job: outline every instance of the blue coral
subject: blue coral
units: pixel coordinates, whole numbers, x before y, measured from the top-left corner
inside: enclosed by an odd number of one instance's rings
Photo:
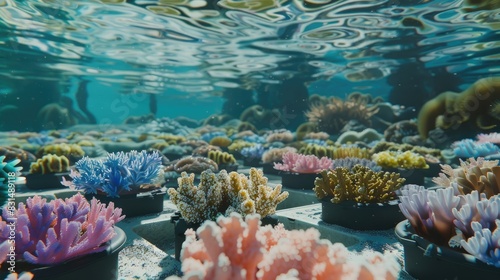
[[[240,153],[242,154],[242,156],[249,159],[254,158],[258,158],[260,159],[266,150],[264,146],[260,144],[257,144],[251,147],[246,147],[242,149]]]
[[[333,169],[340,167],[342,167],[346,168],[350,170],[356,165],[361,165],[370,169],[376,172],[381,171],[382,167],[376,164],[374,161],[366,159],[359,158],[347,157],[348,158],[343,158],[334,160],[333,163]]]
[[[142,184],[152,183],[159,175],[161,168],[161,155],[156,151],[150,154],[145,151],[138,152],[132,151],[128,153],[121,152],[108,154],[107,158],[103,161],[96,159],[92,159],[85,157],[75,164],[79,174],[72,175],[73,181],[73,185],[78,189],[84,190],[87,193],[95,193],[99,190],[106,192],[111,197],[119,197],[119,194],[124,191],[130,191],[134,188],[138,188]]]
[[[478,143],[473,140],[469,139],[466,139],[456,142],[452,145],[453,151],[456,156],[462,158],[467,158],[488,157],[486,156],[496,155],[500,154],[500,148],[493,144],[488,142],[484,143]]]

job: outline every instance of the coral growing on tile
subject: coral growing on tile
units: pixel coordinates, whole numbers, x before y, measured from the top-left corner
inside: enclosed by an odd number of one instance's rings
[[[174,188],[169,188],[168,193],[172,202],[177,206],[186,222],[200,223],[206,220],[214,220],[218,214],[228,214],[232,212],[237,212],[245,215],[250,214],[257,213],[264,217],[274,213],[278,204],[288,197],[288,192],[281,192],[281,184],[273,188],[267,185],[267,178],[263,176],[262,171],[251,167],[249,177],[235,172],[228,173],[224,170],[220,171],[217,175],[209,170],[202,172],[198,186],[194,186],[194,174],[189,175],[184,171],[178,179],[179,186],[177,190]]]
[[[500,247],[498,241],[500,237],[499,227],[500,215],[500,196],[494,196],[487,198],[485,194],[474,191],[465,195],[459,194],[456,183],[452,183],[451,187],[434,190],[425,189],[423,186],[409,185],[401,189],[400,204],[400,209],[418,235],[436,244],[448,246],[453,248],[462,246],[465,250],[487,264],[500,266]]]
[[[0,242],[8,241],[9,231],[9,224],[14,219],[16,223],[15,251],[17,260],[24,260],[32,264],[51,265],[59,263],[81,256],[106,250],[105,243],[113,238],[115,234],[113,226],[124,218],[121,214],[121,209],[114,207],[113,202],[106,206],[94,199],[89,203],[82,195],[78,194],[70,198],[53,200],[49,202],[38,196],[27,199],[26,203],[19,203],[17,210],[13,211],[3,208],[3,218],[0,218]]]
[[[273,228],[269,226],[260,227],[259,215],[246,216],[245,222],[239,214],[234,213],[227,217],[218,217],[217,223],[210,221],[206,222],[197,231],[198,241],[194,231],[190,230],[186,234],[186,238],[181,255],[184,279],[261,279],[341,279],[348,276],[358,279],[397,279],[400,267],[396,260],[376,252],[361,254],[351,255],[345,246],[340,243],[332,244],[329,240],[321,239],[318,231],[314,229],[287,231],[280,225]]]
[[[154,184],[162,182],[161,162],[162,163],[160,154],[156,151],[149,153],[145,151],[138,152],[132,151],[128,153],[118,152],[120,153],[109,153],[104,160],[85,157],[76,163],[76,171],[72,170],[70,176],[73,180],[68,182],[64,178],[62,184],[74,189],[82,190],[86,193],[96,193],[100,191],[107,193],[111,197],[119,197],[120,193],[125,192],[139,192],[142,184]]]
[[[274,163],[274,168],[278,170],[289,172],[302,174],[305,173],[318,173],[324,170],[329,170],[332,166],[332,159],[325,157],[319,158],[314,155],[305,155],[292,152],[288,152],[283,155],[282,160],[283,163]]]
[[[366,167],[360,165],[356,165],[351,169],[340,167],[333,170],[325,171],[320,172],[321,176],[316,178],[314,190],[316,195],[319,199],[330,198],[332,203],[339,203],[343,201],[354,201],[360,203],[381,203],[390,201],[396,198],[395,191],[399,189],[405,181],[398,173],[392,172],[376,172]]]

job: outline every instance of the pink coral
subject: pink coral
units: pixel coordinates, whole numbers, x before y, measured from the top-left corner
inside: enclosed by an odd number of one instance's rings
[[[107,207],[94,198],[89,204],[80,193],[65,200],[59,199],[48,202],[44,199],[36,195],[32,198],[27,199],[26,204],[20,203],[17,210],[9,211],[4,207],[3,218],[0,218],[0,242],[7,240],[5,233],[9,230],[7,223],[13,219],[17,220],[16,227],[18,233],[15,238],[16,248],[16,258],[35,264],[46,264],[50,265],[63,262],[76,257],[105,250],[107,247],[103,245],[115,236],[114,224],[123,219],[120,208],[115,209],[112,201]]]
[[[494,132],[495,133],[483,134],[479,134],[476,136],[477,140],[476,142],[479,143],[488,143],[500,144],[500,133]]]
[[[313,155],[306,155],[300,154],[293,152],[288,152],[284,154],[282,159],[283,163],[274,163],[274,168],[278,170],[296,173],[318,173],[324,170],[327,170],[331,168],[333,164],[333,160],[327,157],[318,158],[317,156]]]
[[[355,262],[346,247],[340,243],[333,244],[327,240],[319,240],[320,233],[315,229],[288,231],[284,229],[282,224],[274,228],[268,226],[260,228],[260,215],[247,215],[245,223],[240,214],[234,213],[229,217],[219,217],[216,223],[209,221],[202,225],[197,231],[200,240],[196,240],[195,232],[191,230],[186,232],[187,238],[181,254],[184,279],[244,279],[248,280],[283,279],[397,279],[400,268],[396,260],[384,256],[380,253],[374,251],[367,258],[367,254],[354,256]]]

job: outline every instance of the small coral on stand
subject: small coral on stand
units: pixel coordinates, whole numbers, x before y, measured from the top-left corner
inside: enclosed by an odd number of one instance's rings
[[[462,247],[468,252],[483,262],[500,267],[500,231],[500,199],[498,195],[487,198],[485,194],[474,191],[465,195],[459,193],[456,183],[452,183],[451,187],[434,190],[430,190],[420,186],[408,185],[402,188],[399,205],[402,212],[409,221],[416,233],[420,236],[438,245],[443,245],[451,247]]]
[[[366,167],[360,165],[356,165],[350,170],[346,168],[340,167],[333,170],[321,172],[321,177],[316,178],[314,190],[317,197],[321,199],[326,197],[331,198],[331,203],[339,203],[343,201],[354,201],[360,203],[383,203],[393,200],[397,197],[395,191],[401,187],[405,180],[399,177],[399,174],[394,172],[376,172]]]
[[[119,197],[119,194],[125,192],[139,192],[142,185],[160,184],[163,180],[161,155],[156,151],[149,154],[145,151],[138,152],[132,151],[128,153],[118,152],[120,153],[110,153],[105,160],[93,159],[85,157],[76,163],[76,167],[77,171],[72,170],[70,176],[74,180],[70,181],[63,180],[62,184],[71,188],[85,191],[85,193],[90,193],[95,194],[99,191],[107,193],[111,197]]]
[[[0,219],[0,243],[9,241],[9,224],[16,220],[15,254],[18,261],[22,260],[32,264],[51,265],[64,262],[73,258],[93,253],[101,252],[108,247],[103,245],[115,236],[113,225],[125,218],[121,214],[121,209],[115,208],[113,202],[106,206],[94,199],[89,203],[82,195],[78,194],[65,200],[59,199],[48,202],[37,195],[27,199],[26,204],[20,202],[17,209],[13,211],[3,208],[3,215]]]
[[[220,214],[229,214],[232,212],[237,212],[245,215],[257,213],[263,217],[273,214],[276,210],[276,206],[288,197],[288,192],[281,192],[281,184],[273,188],[267,185],[267,178],[263,176],[262,171],[251,167],[249,178],[242,174],[235,172],[228,173],[224,170],[220,171],[217,175],[209,170],[202,172],[199,185],[194,186],[194,173],[189,176],[184,171],[178,179],[179,188],[177,190],[173,188],[168,188],[168,193],[172,202],[177,206],[180,211],[182,216],[187,222],[200,223],[206,220],[214,220]]]
[[[188,231],[181,255],[184,279],[216,279],[220,280],[241,279],[253,280],[282,279],[343,279],[348,276],[357,279],[397,279],[400,267],[396,260],[376,252],[358,255],[352,254],[340,243],[333,244],[328,240],[320,239],[320,233],[315,229],[309,229],[305,231],[286,231],[281,224],[273,228],[269,226],[260,227],[259,215],[247,216],[245,222],[239,214],[234,213],[227,217],[218,217],[217,223],[210,221],[206,222],[197,231],[198,241],[194,231]]]
[[[302,174],[307,173],[318,173],[324,170],[329,170],[332,166],[332,160],[326,157],[319,158],[313,155],[305,155],[289,152],[284,154],[282,159],[283,163],[274,163],[274,168],[278,170],[289,172]]]

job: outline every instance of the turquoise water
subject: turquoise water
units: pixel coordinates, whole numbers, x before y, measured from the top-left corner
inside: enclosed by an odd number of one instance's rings
[[[148,113],[148,95],[123,101],[123,94],[158,95],[158,116],[185,116],[200,119],[219,112],[223,103],[222,92],[236,88],[244,88],[255,92],[266,86],[274,86],[285,80],[297,79],[306,84],[310,93],[341,96],[359,90],[388,98],[392,91],[401,91],[391,102],[419,106],[426,100],[445,90],[463,89],[480,78],[498,75],[499,31],[500,14],[498,9],[474,8],[459,0],[427,1],[423,0],[319,1],[138,1],[0,0],[0,94],[3,106],[10,104],[36,112],[43,103],[58,102],[59,94],[74,98],[78,82],[83,79],[89,81],[88,109],[101,121],[120,123],[129,115],[142,115]],[[411,100],[403,95],[413,89]],[[498,1],[492,0],[487,2],[498,8]],[[113,101],[120,109],[108,106]]]

